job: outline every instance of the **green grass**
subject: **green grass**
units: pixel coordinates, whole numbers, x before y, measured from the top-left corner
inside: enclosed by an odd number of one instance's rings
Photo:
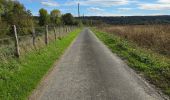
[[[121,38],[113,34],[110,34],[93,29],[93,30],[98,38],[105,43],[112,52],[118,54],[121,58],[125,60],[129,66],[136,70],[137,72],[141,74],[151,83],[155,85],[160,89],[166,94],[169,96],[170,96],[170,59],[163,56],[159,55],[155,53],[150,50],[147,50],[143,48],[141,48],[136,45],[135,44]]]
[[[78,29],[73,32],[72,32],[68,35],[67,36],[50,43],[49,45],[39,50],[28,53],[17,60],[13,58],[9,59],[6,61],[0,62],[0,100],[20,100],[27,99],[27,96],[30,95],[33,90],[34,89],[35,89],[38,84],[43,76],[44,76],[53,65],[56,60],[59,59],[64,52],[65,50],[75,38],[81,30],[79,29]]]

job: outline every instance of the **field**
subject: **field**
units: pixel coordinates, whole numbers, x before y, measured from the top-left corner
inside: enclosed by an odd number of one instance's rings
[[[99,26],[98,30],[99,29],[106,32],[111,34],[115,34],[124,38],[137,44],[138,46],[146,48],[156,52],[160,54],[162,54],[166,56],[170,56],[170,25],[126,25],[124,26]]]
[[[170,96],[170,60],[169,56],[170,52],[170,38],[168,38],[170,35],[168,31],[170,26],[163,27],[165,26],[110,26],[108,27],[102,27],[94,29],[93,30],[96,34],[98,38],[102,41],[109,47],[112,52],[117,54],[123,59],[124,59],[127,64],[131,67],[136,70],[137,73],[143,77],[145,77],[146,80],[152,84],[154,84],[157,88],[162,90],[163,92],[169,96]]]

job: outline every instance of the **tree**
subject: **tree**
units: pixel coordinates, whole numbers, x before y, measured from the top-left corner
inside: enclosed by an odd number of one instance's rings
[[[49,21],[49,16],[47,10],[46,10],[42,8],[39,10],[39,25],[42,26],[47,25]]]
[[[18,25],[16,26],[22,28],[24,27],[28,27],[32,25],[33,24],[33,20],[32,16],[24,6],[25,5],[20,4],[18,1],[6,0],[0,0],[0,16],[2,20],[1,21],[2,26],[0,26],[1,28],[5,27],[3,28],[13,25]],[[17,33],[21,34],[29,34],[30,30],[29,32],[30,29],[22,29],[24,30],[19,30],[21,31]],[[11,32],[8,32],[8,34],[11,34]],[[4,31],[3,33],[7,34],[7,32],[5,33]]]
[[[54,25],[60,25],[61,23],[61,12],[59,10],[55,9],[51,11],[50,16],[51,23]]]
[[[67,13],[62,16],[62,20],[65,25],[73,25],[74,23],[74,18],[71,13]]]
[[[3,3],[4,2],[0,1],[0,15],[2,15],[4,12],[4,8]],[[0,17],[0,22],[1,20],[1,16]]]

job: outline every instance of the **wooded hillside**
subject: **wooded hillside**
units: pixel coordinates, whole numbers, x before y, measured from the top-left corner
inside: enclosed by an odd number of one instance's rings
[[[109,17],[93,16],[86,17],[82,17],[81,19],[88,20],[92,20],[104,22],[108,24],[121,25],[131,25],[129,24],[134,25],[141,25],[156,24],[170,24],[170,15],[165,15],[163,16],[125,16]]]

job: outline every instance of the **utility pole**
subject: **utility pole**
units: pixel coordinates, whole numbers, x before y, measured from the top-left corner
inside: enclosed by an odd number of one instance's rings
[[[78,17],[80,17],[80,3],[78,1]]]

